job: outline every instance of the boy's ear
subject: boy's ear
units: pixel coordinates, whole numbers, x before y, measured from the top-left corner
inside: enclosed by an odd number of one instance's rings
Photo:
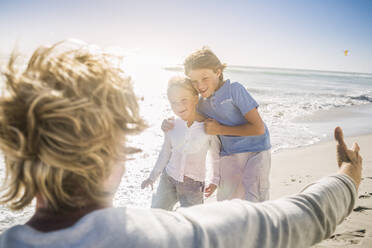
[[[217,75],[219,78],[222,72],[220,68],[215,69],[214,71]]]

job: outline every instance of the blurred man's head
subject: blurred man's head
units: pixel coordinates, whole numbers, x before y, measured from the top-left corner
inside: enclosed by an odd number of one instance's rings
[[[99,203],[104,201],[108,193],[103,186],[105,181],[111,174],[112,168],[118,161],[119,156],[125,149],[123,142],[126,134],[144,129],[143,120],[139,117],[137,101],[132,89],[130,78],[125,77],[119,62],[120,58],[105,53],[98,48],[76,41],[62,41],[50,47],[40,47],[34,52],[25,70],[20,72],[15,69],[15,56],[11,57],[5,77],[6,92],[0,99],[0,146],[5,158],[7,175],[3,190],[5,191],[1,199],[2,203],[8,203],[12,209],[20,209],[27,206],[36,195],[53,210],[60,211],[82,207],[93,202]]]

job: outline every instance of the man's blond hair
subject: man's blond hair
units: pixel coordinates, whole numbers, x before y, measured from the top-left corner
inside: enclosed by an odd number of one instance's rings
[[[22,73],[15,69],[15,55],[10,56],[7,72],[2,73],[5,77],[6,94],[0,97],[0,147],[5,157],[6,177],[2,190],[1,203],[8,203],[11,209],[17,210],[27,206],[37,194],[52,210],[59,211],[83,207],[91,203],[103,202],[107,194],[103,188],[103,183],[109,174],[121,151],[126,149],[122,145],[125,134],[144,129],[144,124],[139,115],[138,105],[129,78],[125,77],[120,65],[120,58],[105,53],[98,48],[76,41],[62,41],[50,47],[39,47],[29,60],[27,67]]]

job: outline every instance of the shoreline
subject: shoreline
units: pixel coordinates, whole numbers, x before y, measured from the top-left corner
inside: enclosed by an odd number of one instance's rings
[[[372,102],[362,104],[349,106],[335,107],[330,109],[324,110],[319,110],[309,115],[298,117],[291,121],[295,123],[303,124],[309,128],[313,132],[321,136],[321,140],[315,144],[325,141],[333,141],[333,132],[335,127],[338,126],[342,127],[345,137],[357,137],[372,134],[372,125],[368,125],[372,122]]]
[[[272,161],[270,177],[271,184],[270,189],[270,199],[274,200],[281,197],[297,193],[308,184],[317,180],[325,176],[337,173],[338,168],[336,160],[336,142],[332,140],[324,140],[309,146],[283,150],[277,152],[272,155]],[[361,148],[360,153],[363,158],[363,166],[362,179],[353,212],[348,216],[344,222],[337,227],[332,237],[314,246],[315,247],[352,247],[356,246],[361,247],[372,247],[372,153],[369,152],[372,150],[372,132],[366,135],[350,136],[345,136],[345,141],[350,148],[354,142],[357,142]],[[357,211],[358,207],[365,207],[370,209]]]

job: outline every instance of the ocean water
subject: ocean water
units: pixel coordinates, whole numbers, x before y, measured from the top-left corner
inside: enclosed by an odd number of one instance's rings
[[[242,67],[237,66],[232,68],[226,72],[226,76],[231,79],[242,83],[260,104],[259,111],[270,130],[273,148],[273,152],[283,149],[296,147],[313,144],[331,136],[335,126],[329,125],[324,125],[320,126],[315,123],[321,122],[331,124],[327,112],[337,110],[345,113],[343,117],[351,117],[348,113],[357,111],[363,105],[371,106],[372,100],[372,74],[317,71],[285,69]],[[342,116],[333,122],[343,127],[348,131],[351,129],[349,123],[344,123]],[[312,115],[319,115],[323,113],[323,118],[311,119]],[[367,132],[372,132],[372,126],[365,123],[368,128]],[[365,133],[365,131],[351,133],[354,135]],[[368,107],[372,112],[372,108]]]
[[[285,149],[309,145],[330,137],[334,127],[332,124],[337,124],[351,131],[351,123],[345,123],[343,119],[353,122],[362,105],[366,113],[359,113],[359,117],[367,117],[372,119],[369,115],[369,109],[372,113],[372,80],[372,74],[303,70],[293,69],[262,68],[238,66],[231,66],[226,69],[224,76],[234,82],[239,82],[243,84],[259,104],[259,113],[269,128],[271,136],[272,151],[276,152]],[[153,126],[159,126],[163,117],[172,115],[165,96],[166,82],[170,76],[178,73],[182,74],[182,66],[169,66],[157,77],[162,78],[162,82],[158,84],[159,88],[153,87],[151,81],[140,78],[134,82],[139,91],[144,96],[143,111],[145,119],[149,120]],[[357,135],[372,132],[372,125],[363,122],[359,129],[345,134]],[[333,118],[331,123],[329,112],[333,111],[340,111],[339,119]],[[322,122],[321,126],[315,124]],[[157,135],[161,134],[153,130]],[[316,119],[311,117],[317,115]],[[147,97],[151,98],[149,102]]]
[[[233,66],[226,69],[224,76],[232,81],[237,81],[243,84],[260,105],[259,110],[260,114],[270,130],[272,147],[273,152],[314,144],[332,137],[334,128],[338,125],[344,128],[346,136],[372,133],[372,74],[314,71]],[[115,199],[118,206],[130,205],[150,207],[152,190],[140,190],[139,186],[141,181],[146,178],[154,165],[162,144],[163,134],[160,127],[164,118],[173,116],[165,94],[168,79],[173,75],[182,74],[182,66],[168,66],[160,70],[155,67],[148,68],[146,74],[141,73],[141,67],[128,70],[133,77],[135,90],[141,99],[141,112],[150,127],[141,134],[128,139],[129,144],[141,148],[144,152],[134,155],[134,159],[127,162],[127,172],[123,179],[120,189]]]
[[[310,145],[330,138],[336,125],[342,126],[345,130],[346,135],[357,135],[372,132],[372,74],[302,70],[291,69],[262,68],[239,66],[229,66],[224,73],[225,77],[243,84],[259,104],[259,112],[269,129],[271,135],[272,151],[277,152],[281,150]],[[163,134],[160,128],[162,120],[173,115],[170,108],[165,94],[168,79],[173,75],[182,74],[182,67],[178,66],[129,65],[126,68],[127,73],[132,76],[134,87],[140,102],[141,114],[150,127],[141,134],[128,137],[129,145],[142,149],[142,152],[135,154],[126,162],[127,171],[116,194],[114,202],[114,206],[125,206],[150,207],[152,192],[150,189],[140,190],[140,184],[149,174],[156,160],[163,141]],[[23,223],[32,215],[34,204],[18,212],[10,212],[5,206],[0,206],[0,232],[7,228],[16,224]],[[4,177],[4,167],[0,165],[0,177]],[[4,164],[2,157],[0,163]]]

